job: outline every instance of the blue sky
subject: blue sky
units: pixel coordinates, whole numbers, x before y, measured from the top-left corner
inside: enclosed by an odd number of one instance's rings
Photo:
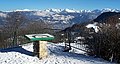
[[[40,9],[40,10],[53,8],[64,9],[66,8],[79,10],[83,9],[90,10],[96,9],[111,8],[120,9],[120,0],[0,0],[0,10],[2,11],[6,11],[20,9],[31,9],[29,10],[36,9]]]

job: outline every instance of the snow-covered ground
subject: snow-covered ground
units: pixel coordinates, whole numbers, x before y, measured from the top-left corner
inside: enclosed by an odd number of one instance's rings
[[[0,64],[113,64],[111,63],[99,58],[95,58],[88,56],[84,54],[85,52],[78,50],[72,49],[71,52],[62,52],[63,50],[63,44],[58,44],[48,43],[47,47],[48,45],[48,49],[49,55],[46,59],[39,60],[36,56],[33,56],[33,44],[31,43],[27,44],[26,44],[19,47],[12,48],[1,50],[0,51]]]

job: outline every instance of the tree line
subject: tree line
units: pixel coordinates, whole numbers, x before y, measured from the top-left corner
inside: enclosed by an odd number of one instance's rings
[[[6,48],[16,46],[20,44],[26,43],[27,41],[24,37],[24,35],[28,34],[43,33],[50,33],[51,31],[47,29],[43,29],[46,28],[51,28],[52,24],[51,26],[50,24],[46,22],[46,23],[42,21],[37,21],[29,20],[24,16],[22,15],[20,11],[15,11],[17,12],[11,12],[6,15],[8,15],[6,19],[6,20],[2,26],[1,28],[0,26],[0,48]]]

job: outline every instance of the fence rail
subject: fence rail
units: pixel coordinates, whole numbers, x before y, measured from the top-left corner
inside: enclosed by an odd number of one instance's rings
[[[86,50],[87,45],[85,43],[85,39],[82,37],[81,39],[75,40],[78,35],[77,36],[74,34],[71,33],[73,32],[66,32],[66,35],[63,37],[67,37],[66,39],[62,39],[62,40],[66,40],[67,39],[67,41],[65,41],[65,48],[67,48],[69,51],[72,47],[73,48],[87,52],[87,48]],[[78,33],[80,32],[75,32]],[[80,37],[80,36],[79,35],[79,37]],[[66,50],[67,49],[65,49],[65,50]]]
[[[86,47],[85,49],[86,45],[74,43],[73,42],[70,46],[73,48],[80,50],[87,52]],[[67,43],[66,46],[69,46]]]

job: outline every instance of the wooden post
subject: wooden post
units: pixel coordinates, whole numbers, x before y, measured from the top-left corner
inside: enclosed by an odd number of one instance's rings
[[[39,57],[39,41],[35,41],[33,44],[33,48],[34,54],[35,55],[38,57]]]

